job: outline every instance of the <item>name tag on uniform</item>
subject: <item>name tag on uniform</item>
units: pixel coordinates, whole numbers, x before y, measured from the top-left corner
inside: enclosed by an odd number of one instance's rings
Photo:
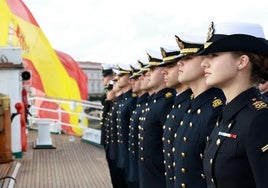
[[[235,139],[238,137],[236,136],[238,135],[229,133],[223,132],[219,132],[218,135],[230,138]]]

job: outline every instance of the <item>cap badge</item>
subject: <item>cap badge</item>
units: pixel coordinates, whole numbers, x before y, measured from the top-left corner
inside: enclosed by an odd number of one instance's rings
[[[178,38],[176,38],[177,43],[179,47],[181,50],[185,48],[185,47],[182,41]]]
[[[147,57],[149,61],[151,60],[151,56],[148,54],[147,53]]]
[[[142,62],[138,60],[137,63],[138,63],[140,68],[144,67],[143,66],[143,63]]]
[[[214,33],[215,29],[214,28],[214,24],[215,23],[211,22],[208,29],[207,37],[207,41],[209,41],[212,37]]]
[[[161,48],[161,53],[163,58],[166,57],[166,53],[165,50]]]

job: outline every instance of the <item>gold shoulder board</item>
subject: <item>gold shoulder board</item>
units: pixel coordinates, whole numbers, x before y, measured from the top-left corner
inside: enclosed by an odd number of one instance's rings
[[[254,101],[254,103],[252,104],[255,108],[256,109],[258,110],[262,109],[267,108],[268,105],[266,105],[268,104],[262,101]]]

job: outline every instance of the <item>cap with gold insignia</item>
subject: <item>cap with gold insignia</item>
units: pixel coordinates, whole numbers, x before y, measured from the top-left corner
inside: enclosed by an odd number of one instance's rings
[[[111,64],[107,64],[103,63],[102,66],[102,76],[105,77],[106,76],[114,74],[113,73],[113,69],[117,67],[116,66]]]
[[[131,69],[129,64],[117,64],[118,73],[117,74],[118,76],[122,76],[126,74],[131,74]]]
[[[118,76],[116,74],[116,77],[115,75],[113,79],[111,79],[115,82],[118,81]]]
[[[179,49],[177,45],[176,47],[174,46],[171,46],[167,47],[160,47],[160,50],[163,58],[163,62],[162,62],[157,66],[165,66],[169,64],[173,64],[178,62],[181,58],[183,55],[181,54]]]
[[[163,60],[162,61],[162,56],[160,52],[161,51],[148,50],[147,52],[147,56],[149,63],[146,67],[149,68],[158,66]]]
[[[202,55],[206,55],[212,53],[221,52],[236,51],[251,52],[266,56],[268,56],[268,45],[264,33],[262,26],[258,24],[248,23],[238,23],[234,22],[226,23],[222,23],[214,24],[212,21],[208,30],[206,43],[204,45],[204,49],[199,53]]]
[[[138,78],[141,74],[138,73],[140,70],[139,64],[137,63],[133,64],[130,65],[131,71],[131,76],[129,77],[130,79],[134,79]]]
[[[144,60],[146,59],[142,60],[137,60],[137,64],[139,64],[140,69],[138,73],[141,74],[145,74],[149,69],[150,68],[145,67],[149,64],[148,59]]]
[[[194,55],[202,49],[205,42],[205,36],[192,35],[192,36],[187,35],[181,36],[180,37],[176,35],[175,34],[175,38],[178,45],[180,49],[180,53],[184,56],[187,55]]]
[[[113,81],[117,81],[118,79],[118,75],[120,71],[117,69],[113,69],[114,76]]]

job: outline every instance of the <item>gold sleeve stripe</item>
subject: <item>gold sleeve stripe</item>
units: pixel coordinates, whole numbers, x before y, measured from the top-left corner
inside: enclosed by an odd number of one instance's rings
[[[261,148],[262,152],[266,152],[268,149],[268,144],[266,145],[265,146]]]

